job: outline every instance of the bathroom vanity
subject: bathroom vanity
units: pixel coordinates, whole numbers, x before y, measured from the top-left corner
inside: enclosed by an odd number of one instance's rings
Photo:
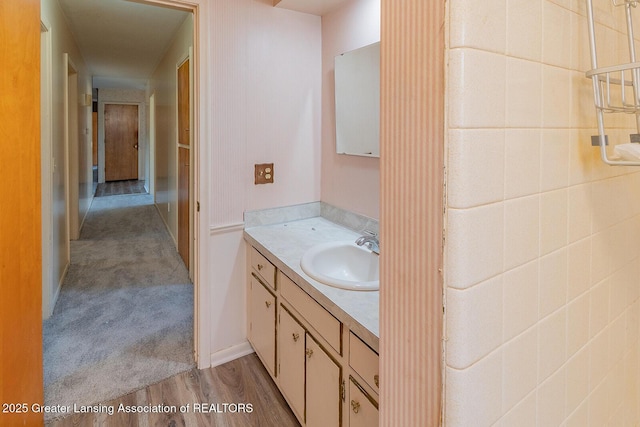
[[[307,276],[300,267],[300,258],[312,246],[325,242],[347,240],[355,241],[359,234],[320,217],[316,217],[272,225],[245,228],[245,239],[248,243],[248,338],[260,359],[275,382],[301,424],[305,426],[378,426],[379,365],[378,358],[378,318],[379,292],[346,290],[325,285]]]

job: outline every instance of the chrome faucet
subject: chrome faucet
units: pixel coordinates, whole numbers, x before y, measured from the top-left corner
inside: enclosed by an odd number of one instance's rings
[[[355,242],[358,246],[363,246],[363,245],[374,253],[379,255],[379,242],[377,234],[371,231],[365,230],[366,234],[358,238]]]

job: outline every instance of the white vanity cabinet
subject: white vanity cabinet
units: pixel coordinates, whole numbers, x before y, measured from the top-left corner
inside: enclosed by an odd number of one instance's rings
[[[266,367],[302,426],[317,427],[378,426],[378,356],[376,352],[307,292],[276,267],[278,260],[270,261],[252,246],[249,256],[249,341]]]

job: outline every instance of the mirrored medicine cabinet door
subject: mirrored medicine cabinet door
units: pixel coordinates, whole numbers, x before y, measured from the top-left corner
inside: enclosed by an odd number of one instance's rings
[[[335,57],[335,98],[336,120],[336,153],[341,154],[374,157],[379,157],[380,153],[379,142],[380,90],[380,43],[379,42],[339,55]]]

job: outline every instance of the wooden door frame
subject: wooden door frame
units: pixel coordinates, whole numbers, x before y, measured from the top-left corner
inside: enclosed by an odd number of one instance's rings
[[[188,229],[189,237],[189,265],[186,266],[189,272],[189,277],[193,282],[193,273],[194,263],[192,255],[194,250],[193,234],[194,232],[194,210],[193,206],[194,194],[194,188],[193,184],[194,178],[194,170],[190,165],[189,170],[189,231]],[[176,188],[179,189],[179,148],[187,148],[189,151],[189,164],[193,165],[194,158],[193,151],[194,137],[192,132],[189,133],[189,145],[178,144],[179,138],[178,122],[179,120],[178,84],[177,83],[175,96],[176,102],[176,139],[175,152]],[[193,47],[189,47],[187,54],[180,59],[176,64],[176,82],[178,78],[179,69],[185,62],[189,61],[189,128],[192,129],[194,124],[193,107],[194,84],[193,79]],[[178,226],[177,228],[176,239],[179,243],[180,236],[179,235],[180,231]]]
[[[69,54],[64,52],[65,77],[63,89],[64,103],[64,120],[65,181],[66,217],[66,228],[67,240],[75,240],[79,238],[79,188],[78,139],[78,103],[76,102],[78,98],[78,69],[74,64]],[[70,259],[70,244],[67,244],[67,259]]]
[[[200,141],[209,141],[211,133],[207,116],[211,81],[208,70],[210,65],[208,56],[213,42],[210,37],[207,20],[213,7],[211,0],[133,0],[141,3],[156,6],[162,6],[188,12],[193,14],[193,43],[190,67],[192,92],[191,104],[192,108],[191,159],[191,170],[192,206],[198,202],[199,208],[192,216],[193,237],[192,242],[193,251],[190,256],[192,266],[190,274],[194,285],[194,355],[197,366],[202,369],[211,366],[211,337],[213,329],[210,312],[207,308],[214,294],[214,286],[205,286],[201,284],[212,283],[209,262],[201,262],[201,256],[206,260],[210,253],[210,232],[208,224],[210,207],[208,168],[210,161],[210,144],[201,144]]]
[[[42,236],[42,315],[44,320],[51,316],[57,297],[57,292],[53,292],[55,280],[53,276],[53,201],[53,182],[52,178],[53,170],[52,138],[53,132],[52,107],[52,43],[51,24],[41,16],[41,142],[41,164]]]
[[[149,121],[148,128],[149,126],[148,138],[149,142],[147,151],[148,155],[148,164],[145,168],[146,181],[145,184],[147,190],[152,196],[155,205],[156,201],[155,192],[156,169],[155,165],[156,149],[156,133],[155,129],[156,121],[156,111],[155,92],[149,96]]]

